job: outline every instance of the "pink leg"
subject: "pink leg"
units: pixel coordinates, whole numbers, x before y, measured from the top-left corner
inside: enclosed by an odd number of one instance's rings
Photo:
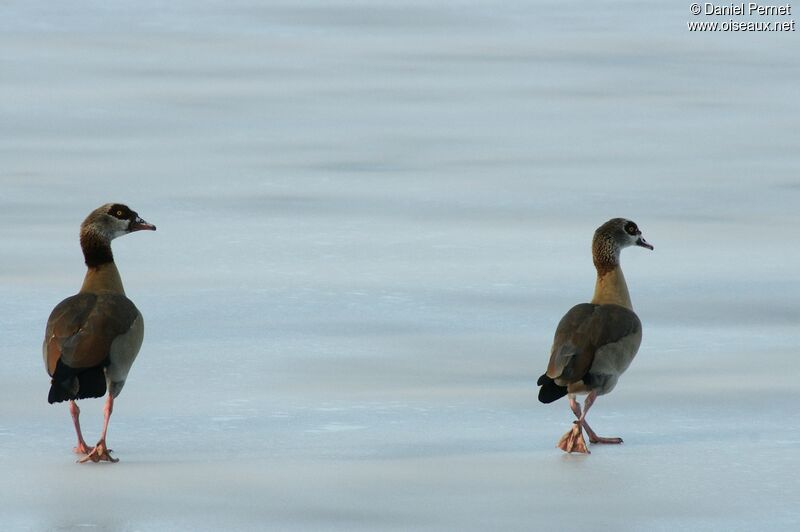
[[[69,406],[77,436],[78,442],[77,446],[73,449],[76,454],[88,454],[90,450],[83,437],[82,434],[79,421],[80,410],[75,401],[70,399]]]
[[[105,442],[110,417],[113,411],[113,405],[114,399],[110,392],[104,407],[104,423],[102,431],[100,440]]]
[[[570,403],[570,407],[576,418],[581,419],[582,415],[580,404],[579,404],[572,393],[569,397]],[[594,432],[589,425],[585,420],[582,423],[583,427],[586,431],[589,437],[591,443],[597,443],[601,440]]]
[[[561,438],[556,446],[568,453],[576,452],[580,453],[591,454],[586,445],[581,426],[582,428],[582,418],[579,405],[576,400],[574,394],[569,394],[570,406],[573,412],[579,419],[573,423],[573,427],[566,433]]]
[[[575,452],[590,454],[590,452],[586,446],[583,436],[581,428],[585,429],[591,443],[614,444],[618,444],[624,441],[620,438],[611,438],[601,437],[596,434],[589,425],[585,418],[587,414],[597,397],[596,392],[591,392],[587,397],[584,403],[584,408],[581,412],[581,406],[577,401],[574,394],[569,394],[570,408],[578,420],[573,425],[572,429],[563,435],[557,445],[561,449],[568,453]]]
[[[581,419],[581,409],[580,405],[577,401],[574,394],[569,394],[569,403],[572,410],[577,419]]]
[[[110,455],[111,450],[106,447],[106,435],[111,414],[113,410],[113,404],[114,400],[110,392],[104,407],[104,423],[100,439],[92,451],[85,457],[79,460],[80,463],[84,463],[91,460],[92,462],[107,461],[114,463],[119,461],[114,458]]]
[[[587,397],[584,403],[584,410],[582,416],[578,416],[589,437],[591,443],[616,444],[624,443],[622,439],[618,437],[600,437],[593,431],[585,420],[586,415],[593,404],[597,397],[597,393],[593,391]],[[574,408],[572,412],[575,412]]]

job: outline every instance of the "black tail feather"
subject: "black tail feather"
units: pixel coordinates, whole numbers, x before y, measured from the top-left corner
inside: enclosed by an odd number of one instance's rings
[[[48,396],[49,404],[70,400],[104,396],[107,388],[105,373],[103,366],[76,369],[68,367],[59,360],[51,382],[51,386]]]
[[[537,380],[537,385],[541,386],[538,396],[540,402],[547,404],[556,401],[567,394],[567,387],[556,384],[554,380],[544,374]]]

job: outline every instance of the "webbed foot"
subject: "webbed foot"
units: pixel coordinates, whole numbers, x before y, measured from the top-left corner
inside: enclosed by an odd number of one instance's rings
[[[78,460],[78,463],[84,463],[91,461],[96,463],[102,461],[107,461],[115,464],[119,459],[114,458],[109,454],[113,451],[107,448],[104,440],[100,440],[92,450],[84,457]]]
[[[562,436],[557,445],[561,449],[565,452],[570,453],[575,452],[587,454],[590,454],[583,435],[581,422],[575,421],[572,428]]]
[[[589,441],[593,444],[619,444],[623,443],[622,438],[616,437],[602,437],[594,435],[589,435]]]
[[[91,448],[85,443],[86,442],[82,440],[78,442],[78,444],[73,448],[73,452],[76,454],[81,454],[86,455],[90,453],[91,452]]]

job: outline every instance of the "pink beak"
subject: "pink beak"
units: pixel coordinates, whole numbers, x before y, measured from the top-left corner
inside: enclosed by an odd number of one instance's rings
[[[641,236],[640,235],[637,241],[636,240],[636,245],[642,247],[646,248],[650,250],[654,250],[654,247],[650,244]]]
[[[135,220],[131,221],[129,228],[131,232],[143,230],[149,230],[154,231],[156,230],[156,226],[148,223],[141,218],[137,216]]]

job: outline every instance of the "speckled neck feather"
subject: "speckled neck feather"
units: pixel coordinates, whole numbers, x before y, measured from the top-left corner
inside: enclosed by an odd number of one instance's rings
[[[111,249],[110,242],[93,231],[83,228],[80,234],[80,241],[86,264],[88,268],[96,268],[103,264],[114,262],[113,255]]]
[[[605,230],[602,226],[595,234],[592,246],[593,261],[597,271],[597,276],[594,294],[591,302],[595,304],[613,304],[632,309],[630,298],[625,279],[620,266],[620,246],[611,233]]]
[[[599,232],[595,234],[592,245],[592,250],[593,262],[597,270],[598,277],[602,277],[619,266],[619,258],[620,250],[613,237],[605,233]]]

